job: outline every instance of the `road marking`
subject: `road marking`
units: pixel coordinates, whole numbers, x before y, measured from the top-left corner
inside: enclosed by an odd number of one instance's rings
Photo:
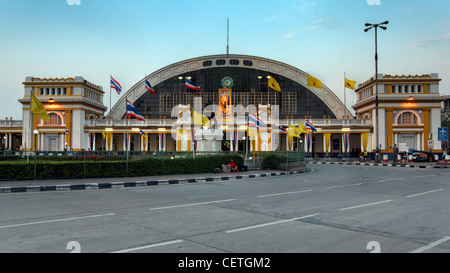
[[[419,193],[407,196],[406,197],[408,198],[415,197],[423,195],[432,193],[442,191],[445,189],[437,189],[439,190],[434,190],[426,192]]]
[[[450,240],[450,236],[448,236],[442,239],[432,243],[426,246],[420,248],[409,253],[421,253],[434,247],[446,242]]]
[[[271,197],[275,196],[286,195],[302,193],[310,192],[315,191],[311,189],[311,190],[298,191],[294,192],[289,192],[273,194],[257,196],[257,198]]]
[[[235,201],[237,200],[235,199],[230,199],[226,200],[212,201],[206,202],[196,203],[179,205],[162,207],[154,208],[149,209],[150,211],[167,209],[176,208],[187,207],[203,205],[218,203],[228,202]]]
[[[420,176],[412,177],[412,179],[421,178],[431,177],[435,177],[437,175],[423,175],[425,176]]]
[[[334,189],[338,188],[351,187],[362,185],[364,183],[359,183],[355,184],[351,184],[338,186],[327,187],[327,189]]]
[[[35,222],[19,224],[14,225],[0,226],[0,229],[16,227],[26,226],[42,224],[53,223],[59,222],[76,220],[85,219],[102,217],[115,215],[115,213],[109,213],[111,214],[93,215],[89,216],[77,217],[61,219],[45,221]]]
[[[291,219],[278,221],[262,224],[235,229],[226,231],[226,233],[233,233],[257,228],[269,226],[279,224],[290,222],[292,222],[298,220],[314,217],[320,214],[313,214],[311,215],[305,216]]]
[[[387,200],[379,202],[378,202],[366,204],[355,206],[345,208],[339,209],[342,211],[354,209],[364,207],[375,205],[381,204],[389,202],[391,202],[394,200]]]
[[[183,242],[183,240],[173,240],[175,241],[171,241],[154,244],[150,245],[133,248],[123,250],[112,252],[110,253],[123,253],[132,252],[140,250],[146,249],[163,246],[168,245],[175,244]]]

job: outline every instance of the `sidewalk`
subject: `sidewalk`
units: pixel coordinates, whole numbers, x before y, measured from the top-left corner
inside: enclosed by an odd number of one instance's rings
[[[348,160],[344,159],[339,160],[337,159],[322,159],[318,161],[312,159],[308,159],[306,164],[319,165],[345,165],[368,166],[375,166],[405,168],[424,168],[429,169],[446,168],[450,168],[450,163],[434,162],[431,163],[427,162],[399,162],[395,165],[392,161],[386,162],[377,163],[373,162],[361,162],[357,160],[351,160],[353,159]]]
[[[288,171],[259,170],[234,173],[219,173],[197,174],[171,175],[161,176],[139,177],[103,178],[73,179],[36,180],[14,181],[0,181],[0,193],[46,192],[51,191],[95,190],[102,189],[139,187],[156,186],[178,184],[195,183],[221,181],[225,181],[241,179],[249,179],[263,177],[286,175],[296,174],[309,172],[310,170],[306,169],[301,171]]]

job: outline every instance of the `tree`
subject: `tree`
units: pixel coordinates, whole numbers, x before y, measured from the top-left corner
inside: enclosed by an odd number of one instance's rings
[[[441,119],[442,127],[446,127],[449,128],[450,126],[450,110],[443,109],[442,112]]]

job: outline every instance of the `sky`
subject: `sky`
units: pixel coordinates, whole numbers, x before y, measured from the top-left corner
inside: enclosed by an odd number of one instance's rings
[[[344,74],[350,79],[361,83],[375,75],[375,34],[373,29],[364,33],[365,23],[380,23],[388,20],[387,30],[378,31],[379,73],[397,75],[438,73],[441,79],[440,92],[444,95],[450,95],[450,15],[450,0],[302,0],[165,0],[0,0],[0,119],[11,118],[22,121],[22,105],[17,101],[24,96],[23,82],[28,75],[37,78],[54,78],[82,76],[90,82],[102,86],[105,92],[104,103],[109,109],[109,78],[111,74],[120,82],[125,92],[147,75],[176,62],[196,57],[226,53],[227,39],[227,17],[230,22],[230,54],[243,54],[271,59],[285,63],[306,72],[319,79],[343,101],[345,96],[348,109],[356,102],[354,92],[344,88]],[[119,100],[119,94],[112,92],[112,104]]]

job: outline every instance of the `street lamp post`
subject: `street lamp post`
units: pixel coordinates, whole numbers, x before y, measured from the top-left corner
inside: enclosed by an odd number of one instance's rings
[[[374,24],[366,23],[365,25],[367,28],[363,31],[367,32],[374,27],[375,31],[375,80],[376,96],[375,100],[376,108],[376,129],[375,127],[376,135],[376,162],[379,163],[380,161],[380,155],[379,150],[380,152],[379,135],[379,112],[378,108],[379,104],[378,91],[378,63],[377,42],[377,31],[378,27],[379,27],[384,30],[388,29],[385,25],[389,24],[389,20],[379,24]]]
[[[33,131],[34,135],[34,171],[35,181],[37,178],[37,164],[36,160],[37,154],[37,136],[39,133],[38,129]]]

